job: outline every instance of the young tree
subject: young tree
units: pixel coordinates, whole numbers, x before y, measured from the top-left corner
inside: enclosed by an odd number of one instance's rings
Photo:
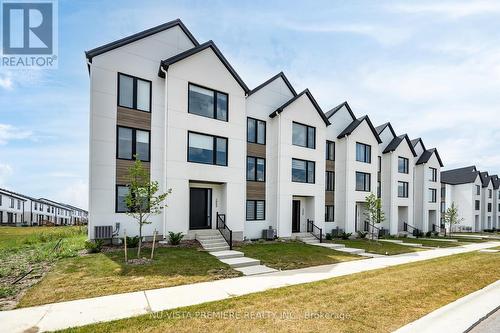
[[[449,224],[449,233],[451,238],[452,229],[454,225],[458,224],[464,220],[463,218],[459,218],[458,215],[458,205],[457,207],[453,201],[451,205],[446,211],[444,217],[445,223]]]
[[[364,213],[366,220],[373,226],[376,224],[382,223],[385,219],[385,215],[382,209],[382,203],[381,198],[378,198],[375,194],[371,193],[366,197],[365,209],[366,208]],[[374,239],[374,229],[372,226],[371,231],[371,239]]]
[[[129,192],[125,198],[125,202],[128,209],[127,214],[136,220],[139,225],[139,240],[137,256],[139,259],[140,257],[142,242],[142,226],[152,223],[149,220],[151,216],[160,214],[162,210],[166,207],[165,199],[171,192],[171,188],[165,193],[159,193],[159,185],[157,181],[150,181],[149,175],[147,171],[143,166],[141,161],[134,156],[135,161],[132,167],[130,167],[128,171],[129,181]]]

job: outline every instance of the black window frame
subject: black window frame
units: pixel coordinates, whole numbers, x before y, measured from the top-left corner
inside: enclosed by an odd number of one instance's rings
[[[218,90],[201,85],[190,82],[188,82],[188,99],[187,103],[188,107],[188,113],[206,118],[211,119],[227,122],[229,121],[229,94]],[[213,117],[210,117],[195,113],[191,112],[190,111],[189,103],[190,99],[191,89],[190,91],[190,86],[194,86],[200,88],[212,91],[214,103],[213,104]],[[217,105],[218,103],[217,94],[221,94],[226,95],[226,119],[219,119],[217,116]]]
[[[409,174],[409,159],[401,156],[398,156],[398,173],[407,174]],[[400,169],[400,161],[403,161],[403,170]]]
[[[247,142],[262,145],[266,145],[267,137],[267,125],[266,121],[261,120],[256,118],[251,117],[247,117]],[[249,124],[249,120],[251,120],[255,122],[255,141],[250,141],[248,134],[249,129],[248,122]],[[259,122],[263,123],[264,125],[264,142],[262,143],[258,142],[259,133],[258,126]]]
[[[227,167],[229,163],[228,159],[229,145],[229,140],[227,137],[217,136],[205,133],[198,132],[192,131],[188,131],[187,134],[187,162],[200,164]],[[212,137],[213,141],[212,152],[213,150],[212,163],[207,163],[195,161],[191,161],[189,158],[189,149],[190,135],[191,133],[206,136]],[[226,141],[226,154],[225,158],[226,164],[218,164],[216,163],[217,157],[217,139],[225,139]]]
[[[356,153],[355,151],[356,161],[358,162],[370,164],[371,164],[372,157],[371,159],[372,152],[371,145],[365,144],[360,142],[356,142]],[[357,152],[358,146],[360,146],[364,147],[364,159],[366,160],[360,160],[359,161]],[[369,148],[369,153],[367,156],[367,149],[365,148]],[[366,161],[367,157],[368,155],[368,161]]]
[[[487,206],[487,211],[488,213],[492,212],[492,203],[488,203]]]
[[[302,159],[292,158],[291,173],[292,178],[292,182],[307,184],[315,184],[315,161],[311,161]],[[305,162],[306,168],[305,172],[306,172],[306,182],[293,180],[293,160]],[[309,180],[309,163],[313,163],[314,167],[313,179],[311,183]]]
[[[292,145],[300,147],[312,149],[316,149],[316,128],[312,126],[297,122],[293,121],[292,124]],[[305,147],[304,145],[297,144],[293,142],[293,129],[294,125],[304,126],[306,129],[306,143]],[[310,129],[314,130],[314,138],[312,146],[313,147],[309,146],[310,142],[309,141],[309,131]]]
[[[492,189],[488,189],[488,197],[490,200],[493,196],[493,192]]]
[[[431,203],[437,203],[437,189],[431,188],[429,188],[428,191],[428,193],[433,193],[430,196],[430,197],[428,202]]]
[[[431,171],[431,179],[428,180],[432,182],[437,182],[437,168],[429,167],[429,168]]]
[[[398,182],[398,198],[408,198],[409,196],[409,182],[399,181]],[[403,186],[403,191],[402,196],[400,195],[399,188],[400,184],[404,185]]]
[[[266,202],[265,200],[247,199],[245,208],[246,210],[246,216],[245,214],[246,221],[262,221],[266,219]],[[259,202],[263,202],[264,208],[263,213],[264,211],[263,218],[258,219],[257,216],[257,203]],[[248,219],[248,204],[249,202],[253,202],[254,208],[254,214],[253,218]]]
[[[116,184],[115,187],[115,213],[125,213],[132,212],[132,210],[130,210],[127,206],[125,211],[119,211],[118,208],[118,188],[120,187],[124,187],[129,189],[130,192],[130,187],[129,185],[121,184]],[[126,207],[126,202],[125,205]]]
[[[480,191],[481,189],[480,185],[476,185],[476,195],[480,195]]]
[[[147,132],[149,137],[148,150],[148,154],[149,160],[139,159],[143,162],[150,162],[151,160],[151,131],[145,129],[128,127],[128,126],[117,125],[116,130],[116,159],[123,160],[135,160],[135,157],[137,153],[136,149],[137,143],[137,138],[136,134],[138,130],[139,131]],[[123,128],[132,130],[132,147],[131,158],[127,158],[119,157],[119,128]]]
[[[355,191],[362,192],[371,192],[371,173],[367,173],[358,171],[356,171],[355,176]],[[358,189],[357,186],[357,178],[358,174],[362,174],[364,178],[363,185],[364,183],[363,189]],[[366,189],[366,185],[368,184],[368,189]],[[368,182],[365,180],[368,179]]]
[[[335,148],[336,150],[335,142],[333,141],[327,140],[326,143],[326,160],[331,161],[335,161]],[[332,146],[333,148],[333,152],[331,157],[330,155],[330,151],[329,147]]]
[[[335,172],[333,171],[325,171],[325,191],[335,191]],[[331,179],[331,183],[330,181]],[[329,186],[330,185],[332,186]]]
[[[265,182],[266,180],[266,159],[261,157],[251,156],[247,156],[247,168],[246,175],[247,181],[258,182]],[[257,160],[259,160],[259,159],[264,161],[264,175],[263,180],[258,180],[257,177]],[[248,161],[249,159],[253,159],[254,160],[255,170],[253,175],[253,179],[249,179],[248,176]]]
[[[325,205],[325,222],[333,222],[335,221],[334,217],[335,209],[335,205]],[[329,207],[330,208],[332,209],[331,213],[332,213],[330,217],[329,211]]]
[[[135,110],[142,112],[151,113],[152,111],[152,82],[153,81],[142,78],[127,74],[118,71],[117,76],[117,106],[128,109]],[[133,90],[132,95],[133,93],[132,107],[131,107],[120,105],[120,75],[126,76],[133,79]],[[139,80],[144,81],[149,83],[149,111],[140,109],[137,108],[137,80]]]
[[[480,210],[480,200],[475,200],[475,210]]]

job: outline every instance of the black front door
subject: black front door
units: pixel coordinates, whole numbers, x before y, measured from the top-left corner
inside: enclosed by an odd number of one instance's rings
[[[293,200],[292,211],[292,232],[300,232],[300,201],[298,200]]]
[[[190,229],[211,229],[211,189],[199,188],[190,188]]]

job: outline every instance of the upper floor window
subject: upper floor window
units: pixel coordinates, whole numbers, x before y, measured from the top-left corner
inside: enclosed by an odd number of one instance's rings
[[[437,190],[435,189],[429,189],[429,202],[432,203],[436,203],[437,201]]]
[[[128,186],[121,185],[117,185],[116,188],[116,196],[115,211],[118,213],[123,213],[128,211],[129,210],[126,203],[125,199],[129,192],[129,190]]]
[[[360,191],[369,192],[371,191],[371,174],[367,173],[360,172],[356,172],[356,191]]]
[[[399,173],[403,173],[408,174],[409,172],[409,160],[406,158],[402,157],[398,157],[398,171]]]
[[[398,184],[398,197],[403,198],[408,198],[408,193],[409,183],[407,182],[403,182],[399,181]]]
[[[437,169],[435,168],[430,167],[429,170],[429,181],[433,182],[437,182]]]
[[[10,198],[10,208],[14,208],[14,199],[12,198]]]
[[[266,123],[265,121],[259,120],[252,118],[247,118],[247,142],[253,143],[264,144],[266,143]]]
[[[117,143],[117,158],[122,159],[127,159],[132,160],[136,155],[136,158],[142,161],[150,161],[150,132],[148,131],[118,126],[117,135],[118,138]]]
[[[335,159],[335,142],[330,141],[326,141],[326,160],[329,160],[334,161]]]
[[[380,179],[377,183],[377,197],[380,198],[381,198],[381,183]]]
[[[480,195],[480,190],[482,188],[478,185],[476,185],[476,195]]]
[[[188,162],[194,162],[224,166],[228,166],[227,162],[228,142],[227,138],[219,137],[191,132],[188,132]]]
[[[292,127],[292,144],[295,145],[315,149],[315,128],[305,125],[299,123],[293,122]]]
[[[34,204],[34,210],[37,210],[38,208],[38,206],[36,202]]]
[[[382,162],[382,157],[380,156],[378,156],[378,172],[381,172]]]
[[[500,204],[498,204],[498,210],[500,213]]]
[[[480,201],[479,200],[475,200],[475,210],[480,210]]]
[[[356,161],[367,163],[371,163],[371,147],[372,146],[357,142],[356,145]]]
[[[189,84],[188,101],[189,99],[188,108],[188,112],[194,114],[210,118],[226,121],[228,120],[228,94],[191,84]]]
[[[488,191],[488,197],[491,198],[492,198],[492,191],[490,188]]]
[[[2,204],[2,195],[0,195],[0,207]],[[499,193],[500,193],[500,192],[499,191]]]
[[[253,181],[264,182],[265,180],[265,159],[261,158],[253,157],[247,157],[247,180],[249,181]]]
[[[493,204],[489,203],[488,202],[487,209],[488,212],[492,212],[492,205]]]
[[[335,181],[335,173],[332,171],[326,171],[325,182],[325,190],[328,191],[334,191]]]
[[[149,112],[151,111],[151,81],[149,81],[128,75],[120,73],[118,75],[118,105],[122,107],[130,108],[135,109],[142,111]]]
[[[296,159],[292,159],[292,181],[294,182],[311,183],[315,183],[315,162],[311,161],[302,160]]]
[[[17,209],[20,210],[21,208],[21,200],[17,200]]]

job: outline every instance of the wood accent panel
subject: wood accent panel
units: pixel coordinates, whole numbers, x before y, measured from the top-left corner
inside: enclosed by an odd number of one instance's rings
[[[121,184],[124,185],[129,183],[128,173],[128,169],[134,164],[134,160],[126,160],[116,159],[116,184],[119,185]],[[146,169],[148,174],[150,175],[150,162],[142,162],[143,167]]]
[[[253,143],[247,143],[247,156],[251,156],[255,157],[266,158],[266,145],[257,144]]]
[[[334,191],[325,191],[325,205],[334,205]]]
[[[335,171],[335,161],[327,160],[326,161],[326,171]]]
[[[265,187],[266,183],[264,182],[259,182],[247,181],[247,200],[265,200]]]
[[[151,129],[151,112],[145,112],[137,110],[124,108],[122,107],[117,107],[117,125],[121,126],[125,126],[135,128],[149,130]]]

